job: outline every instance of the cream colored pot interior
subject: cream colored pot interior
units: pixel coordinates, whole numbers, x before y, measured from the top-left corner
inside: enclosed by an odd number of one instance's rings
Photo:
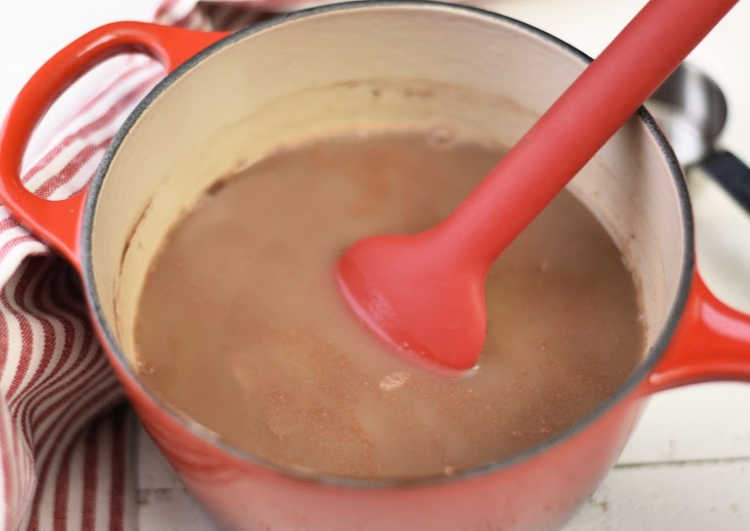
[[[584,67],[586,62],[547,38],[495,17],[457,8],[413,4],[372,6],[323,11],[289,20],[238,39],[200,61],[166,89],[147,107],[118,148],[100,192],[93,221],[92,264],[95,285],[106,319],[127,357],[134,361],[133,325],[139,295],[151,260],[170,227],[198,200],[204,190],[233,170],[249,164],[276,147],[318,135],[366,129],[423,128],[444,127],[459,135],[489,138],[511,146]],[[615,237],[641,284],[650,346],[665,322],[677,289],[684,242],[677,189],[659,145],[643,123],[634,119],[596,155],[569,188],[595,212]],[[216,267],[221,267],[222,257],[216,256]]]

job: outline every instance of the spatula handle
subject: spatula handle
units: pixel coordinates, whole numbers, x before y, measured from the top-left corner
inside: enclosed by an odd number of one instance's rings
[[[732,7],[738,0],[651,0],[493,169],[484,180],[437,230],[444,231],[454,256],[460,256],[469,264],[481,262],[487,267],[538,214],[649,96]]]

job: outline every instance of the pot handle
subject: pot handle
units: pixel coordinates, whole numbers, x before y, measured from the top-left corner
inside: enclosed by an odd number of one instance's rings
[[[689,384],[713,380],[736,380],[750,382],[750,316],[729,307],[712,294],[696,270],[692,283],[684,311],[676,332],[663,358],[650,374],[647,381],[649,393]]]
[[[0,200],[20,223],[67,258],[73,265],[80,269],[80,259],[78,250],[78,229],[83,208],[86,188],[64,200],[50,201],[37,196],[25,188],[20,177],[22,158],[33,129],[59,95],[87,71],[106,59],[123,52],[144,52],[160,61],[169,73],[199,51],[229,34],[194,31],[142,22],[117,22],[97,28],[74,41],[48,60],[29,80],[15,99],[0,132]]]

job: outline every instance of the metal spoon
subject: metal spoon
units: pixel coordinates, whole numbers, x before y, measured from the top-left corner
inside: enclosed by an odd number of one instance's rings
[[[659,88],[645,104],[669,140],[679,161],[687,171],[698,167],[711,177],[727,191],[746,211],[750,214],[750,168],[741,160],[730,152],[716,147],[716,142],[726,123],[728,112],[727,101],[718,85],[709,76],[689,64],[683,63]]]

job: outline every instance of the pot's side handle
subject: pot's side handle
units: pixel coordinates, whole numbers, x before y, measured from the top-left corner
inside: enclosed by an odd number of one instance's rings
[[[25,85],[12,105],[0,132],[0,199],[18,221],[80,268],[80,259],[78,251],[78,230],[84,202],[85,190],[63,201],[49,201],[35,195],[26,189],[21,181],[20,174],[22,158],[33,129],[57,97],[76,80],[97,64],[119,53],[136,51],[147,53],[161,62],[169,72],[199,51],[228,34],[193,31],[141,22],[119,22],[106,25],[93,30],[68,45],[46,62]]]
[[[731,308],[716,298],[707,287],[700,276],[696,271],[682,319],[664,357],[648,377],[649,391],[656,391],[688,384],[714,380],[737,380],[750,382],[750,316]]]

